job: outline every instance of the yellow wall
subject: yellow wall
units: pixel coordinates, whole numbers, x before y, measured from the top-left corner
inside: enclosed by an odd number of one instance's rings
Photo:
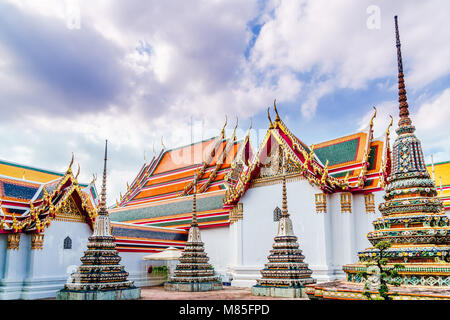
[[[442,162],[434,164],[434,181],[438,192],[438,196],[442,199],[447,210],[450,210],[450,161]],[[427,165],[427,169],[433,179],[432,164]]]

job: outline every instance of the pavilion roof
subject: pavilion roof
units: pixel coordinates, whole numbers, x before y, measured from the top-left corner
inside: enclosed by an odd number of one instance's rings
[[[73,201],[78,208],[86,217],[88,223],[92,223],[96,215],[96,208],[97,196],[94,181],[89,184],[79,184],[77,180],[78,173],[74,176],[71,169],[72,161],[66,173],[60,174],[52,171],[34,168],[6,161],[2,161],[0,167],[0,232],[6,233],[15,232],[32,232],[36,231],[41,232],[49,225],[51,220],[55,218],[58,213],[58,209],[65,205],[67,201]],[[25,179],[29,177],[37,180],[36,181]]]
[[[293,134],[279,116],[275,105],[276,119],[273,123],[269,116],[270,125],[265,137],[249,166],[243,168],[236,183],[227,190],[224,202],[224,207],[232,206],[236,204],[253,182],[262,179],[261,170],[280,147],[288,158],[291,174],[301,174],[310,182],[318,186],[325,192],[331,192],[347,190],[352,192],[373,190],[381,187],[382,183],[380,177],[384,169],[383,161],[386,157],[386,147],[388,147],[388,134],[378,139],[373,139],[373,120],[376,114],[376,110],[366,130],[339,138],[313,145],[310,148]]]

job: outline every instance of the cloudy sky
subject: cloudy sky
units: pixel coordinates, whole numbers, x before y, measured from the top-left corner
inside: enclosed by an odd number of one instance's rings
[[[254,0],[127,1],[49,0],[0,0],[0,159],[58,171],[66,170],[72,151],[81,167],[80,181],[90,182],[93,172],[101,176],[104,140],[109,139],[109,202],[113,202],[133,179],[144,162],[144,152],[147,160],[161,148],[161,136],[166,147],[175,147],[218,134],[227,114],[229,134],[238,116],[241,137],[253,121],[255,147],[267,127],[266,110],[276,98],[281,117],[297,136],[309,145],[353,133],[367,125],[375,105],[379,109],[375,124],[375,135],[383,135],[389,120],[388,114],[397,115],[397,70],[393,15],[398,15],[408,99],[417,136],[421,138],[427,163],[433,153],[435,162],[450,160],[450,23],[448,18],[450,0],[427,1],[413,0],[396,1]]]

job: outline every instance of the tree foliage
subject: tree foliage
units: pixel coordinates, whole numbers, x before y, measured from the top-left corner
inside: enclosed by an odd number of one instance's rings
[[[367,265],[368,267],[373,265],[378,267],[380,272],[380,283],[378,288],[378,292],[380,297],[377,299],[386,300],[392,300],[392,296],[397,294],[393,293],[389,293],[388,285],[399,286],[401,285],[401,280],[397,280],[399,273],[397,272],[405,266],[399,264],[395,264],[391,266],[388,266],[388,259],[384,255],[386,250],[391,247],[391,243],[388,241],[380,241],[374,247],[379,250],[379,254],[375,255],[372,259]],[[366,283],[364,295],[370,300],[372,300],[372,293],[368,290],[367,281]],[[359,276],[366,280],[368,279],[369,275],[366,271],[357,273]]]

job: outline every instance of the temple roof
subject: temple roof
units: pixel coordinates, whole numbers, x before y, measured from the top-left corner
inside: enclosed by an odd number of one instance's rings
[[[88,220],[95,218],[95,209],[97,198],[94,181],[89,184],[79,184],[77,180],[78,173],[74,176],[71,169],[72,161],[66,173],[61,173],[22,165],[15,163],[5,161],[1,161],[0,168],[0,214],[1,218],[0,227],[0,232],[20,232],[25,231],[29,232],[34,230],[43,231],[45,226],[49,225],[51,220],[55,218],[58,210],[69,202],[74,201],[78,211],[86,215]]]
[[[373,121],[376,115],[376,109],[366,130],[339,138],[313,145],[310,148],[293,134],[279,116],[274,102],[274,108],[276,115],[276,119],[273,124],[268,110],[268,116],[270,124],[265,137],[249,166],[242,169],[236,183],[227,190],[225,202],[225,207],[236,204],[253,182],[270,178],[269,175],[281,177],[278,164],[281,150],[288,158],[288,175],[300,174],[327,193],[346,190],[353,192],[375,190],[382,187],[382,176],[389,143],[389,136],[388,131],[384,136],[377,139],[373,139]]]
[[[226,223],[228,218],[227,213],[222,208],[222,202],[226,187],[229,182],[231,170],[239,164],[246,162],[251,151],[248,133],[245,138],[238,140],[234,131],[230,138],[225,138],[223,128],[221,134],[209,139],[172,149],[164,149],[147,164],[142,167],[131,185],[127,185],[127,191],[110,211],[110,216],[113,221],[129,222],[152,225],[167,226],[187,229],[189,225],[192,212],[192,200],[193,184],[197,183],[198,203],[198,217],[200,227],[208,226]]]
[[[15,178],[37,182],[43,183],[51,181],[61,177],[65,174],[64,173],[47,170],[16,163],[4,160],[0,160],[0,174],[8,177]]]

